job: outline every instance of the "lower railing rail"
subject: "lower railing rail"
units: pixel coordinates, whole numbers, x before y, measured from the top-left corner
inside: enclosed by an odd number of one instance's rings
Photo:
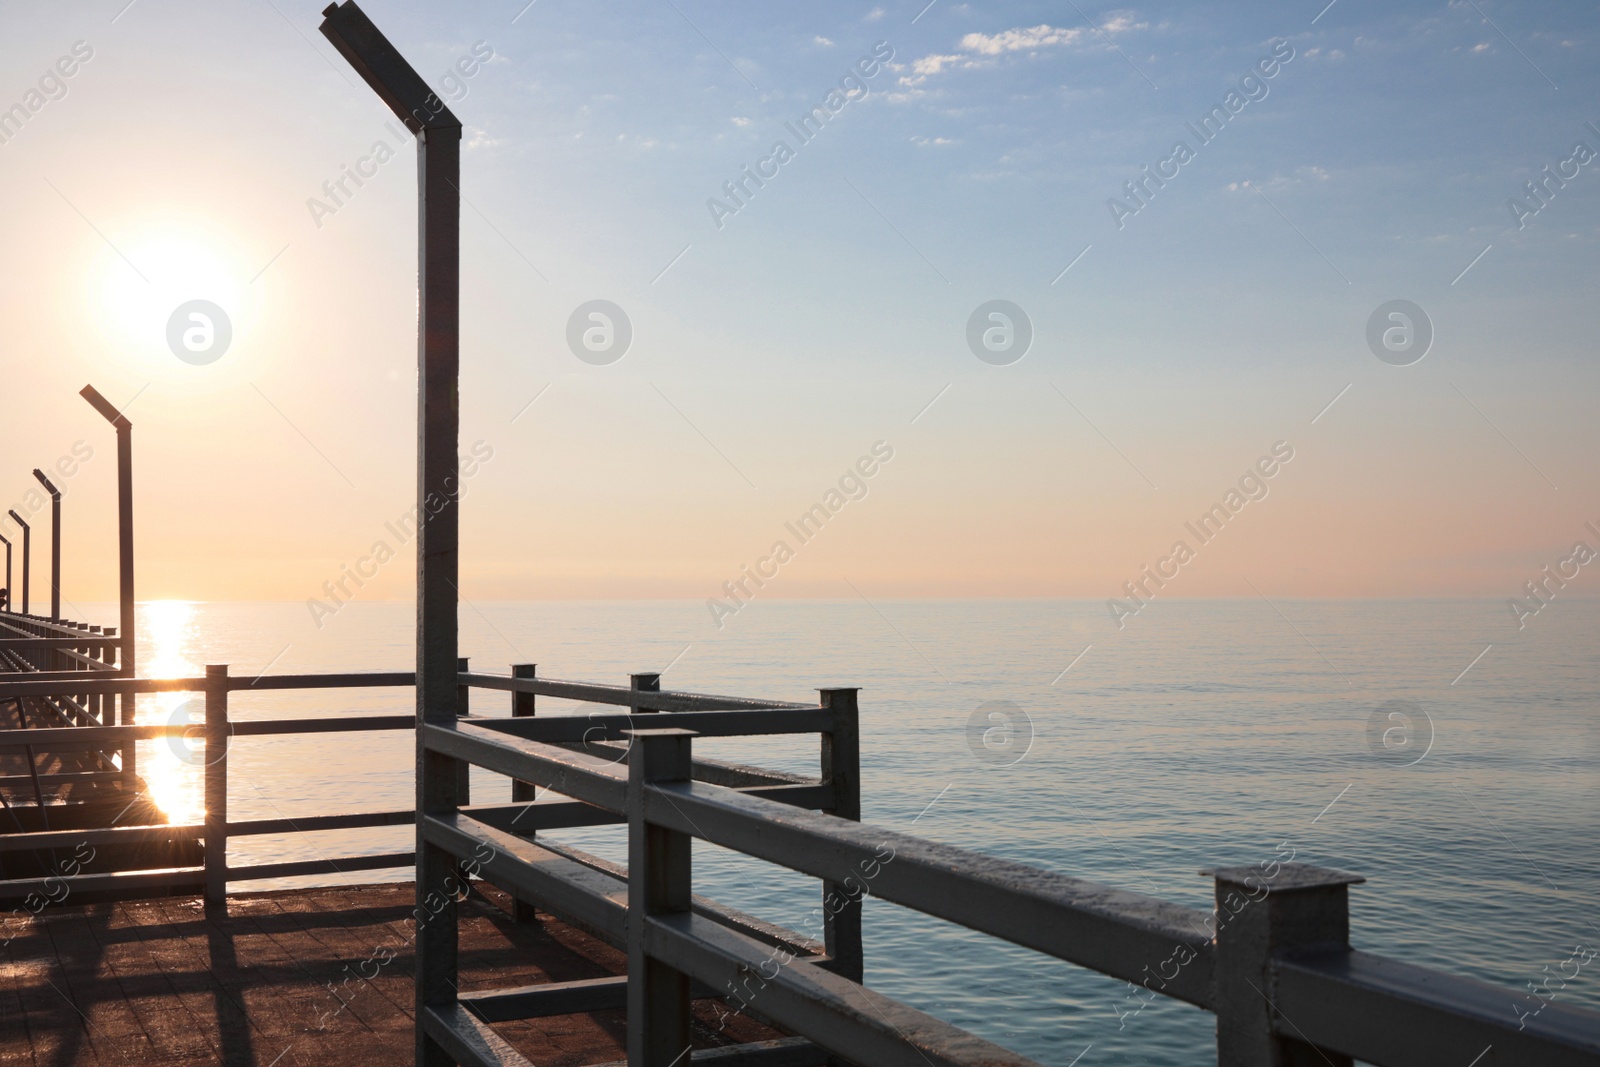
[[[797,1034],[780,1054],[878,1067],[1030,1064],[1030,1060],[863,986],[832,954],[791,951],[711,913],[692,891],[688,844],[693,837],[824,880],[835,892],[826,905],[857,904],[867,894],[1126,980],[1141,997],[1171,996],[1216,1014],[1218,1063],[1233,1067],[1318,1063],[1347,1067],[1355,1058],[1384,1067],[1450,1063],[1489,1065],[1600,1065],[1600,1013],[1547,1003],[1538,1013],[1518,1012],[1516,992],[1353,950],[1349,944],[1348,889],[1361,878],[1325,868],[1275,862],[1213,871],[1217,904],[1211,913],[949,846],[700,780],[686,713],[633,729],[627,764],[470,722],[423,727],[424,748],[627,816],[630,858],[625,880],[580,867],[553,851],[495,828],[465,811],[424,815],[421,833],[428,844],[481,869],[482,876],[581,922],[626,934],[628,981],[494,991],[430,1006],[427,1029],[464,1064],[516,1063],[484,1038],[490,1022],[549,1011],[592,1010],[626,1001],[631,1067],[667,1067],[688,1062],[762,1063],[755,1048],[689,1054],[689,1000],[707,992]]]

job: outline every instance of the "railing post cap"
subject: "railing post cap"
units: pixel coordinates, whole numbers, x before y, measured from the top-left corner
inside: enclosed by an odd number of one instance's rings
[[[1255,888],[1264,885],[1272,892],[1279,893],[1311,890],[1365,883],[1365,877],[1351,873],[1307,864],[1283,863],[1275,877],[1266,877],[1259,865],[1226,867],[1200,871],[1202,875],[1213,877],[1218,883]]]
[[[227,675],[229,671],[229,664],[208,664],[205,669],[207,676]]]

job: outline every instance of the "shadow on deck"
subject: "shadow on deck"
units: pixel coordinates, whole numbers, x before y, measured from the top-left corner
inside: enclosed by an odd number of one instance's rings
[[[0,924],[0,1065],[224,1063],[232,1065],[401,1064],[413,1059],[413,885],[407,884],[298,890],[229,896],[226,916],[207,916],[198,897],[179,897],[47,908],[37,916],[10,915]],[[510,900],[490,886],[481,886],[460,906],[461,991],[608,977],[625,972],[624,954],[555,919],[518,925],[507,912]],[[623,1059],[625,1026],[621,1010],[496,1024],[498,1032],[541,1067],[584,1067]],[[766,1040],[780,1035],[739,1017],[718,1034],[714,1002],[696,1002],[695,1047]]]

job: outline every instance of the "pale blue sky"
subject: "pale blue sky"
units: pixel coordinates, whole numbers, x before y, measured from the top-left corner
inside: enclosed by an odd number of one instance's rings
[[[712,596],[878,439],[894,442],[896,460],[771,595],[850,595],[840,576],[857,573],[895,595],[1113,595],[1279,439],[1301,458],[1174,594],[1249,594],[1244,577],[1289,594],[1513,593],[1600,511],[1592,409],[1597,207],[1591,163],[1519,232],[1505,201],[1582,139],[1599,151],[1595,5],[1465,0],[1445,3],[1175,4],[1104,8],[1055,3],[748,4],[651,0],[433,5],[373,0],[364,7],[465,121],[463,434],[495,447],[466,507],[469,596]],[[95,54],[0,152],[11,236],[0,256],[10,413],[0,430],[0,490],[10,502],[79,436],[111,445],[75,393],[86,379],[134,405],[141,443],[141,557],[150,595],[304,597],[365,550],[411,495],[415,181],[409,144],[333,214],[314,220],[307,201],[390,134],[385,111],[317,33],[318,4],[117,2],[62,9],[7,4],[0,98],[17,101],[79,39]],[[160,332],[171,305],[194,296],[218,300],[236,320],[234,348],[207,368],[174,360]],[[109,594],[109,462],[88,464],[69,542],[88,596]],[[1420,364],[1393,368],[1367,351],[1367,317],[1396,297],[1422,305],[1438,336]],[[972,309],[997,297],[1022,306],[1036,331],[1031,352],[1011,367],[980,363],[964,339]],[[566,349],[573,308],[599,297],[626,309],[635,339],[621,363],[590,367]],[[808,145],[786,130],[881,41],[895,57]],[[1119,231],[1106,202],[1182,137],[1198,154]],[[781,137],[796,156],[719,230],[705,203]],[[1276,47],[1295,54],[1207,146],[1187,130]],[[476,48],[495,56],[456,88],[443,75]],[[406,596],[409,565],[399,564],[369,593]]]

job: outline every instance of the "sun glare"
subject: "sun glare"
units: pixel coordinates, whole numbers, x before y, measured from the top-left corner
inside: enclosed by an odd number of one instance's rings
[[[91,300],[96,321],[115,351],[157,361],[160,365],[174,367],[168,341],[168,324],[177,308],[192,301],[205,300],[218,305],[229,316],[236,346],[246,310],[242,302],[250,281],[241,262],[227,252],[231,242],[196,225],[168,222],[137,227],[119,238],[115,246],[103,246],[96,260],[97,283]]]
[[[193,823],[203,819],[203,772],[205,756],[201,740],[176,735],[140,744],[138,771],[151,798],[174,823]],[[156,678],[192,677],[199,673],[199,667],[188,657],[196,636],[193,602],[170,600],[141,604],[144,626],[140,648],[140,674]],[[203,723],[203,697],[187,693],[161,693],[144,699],[138,718],[143,724]]]

